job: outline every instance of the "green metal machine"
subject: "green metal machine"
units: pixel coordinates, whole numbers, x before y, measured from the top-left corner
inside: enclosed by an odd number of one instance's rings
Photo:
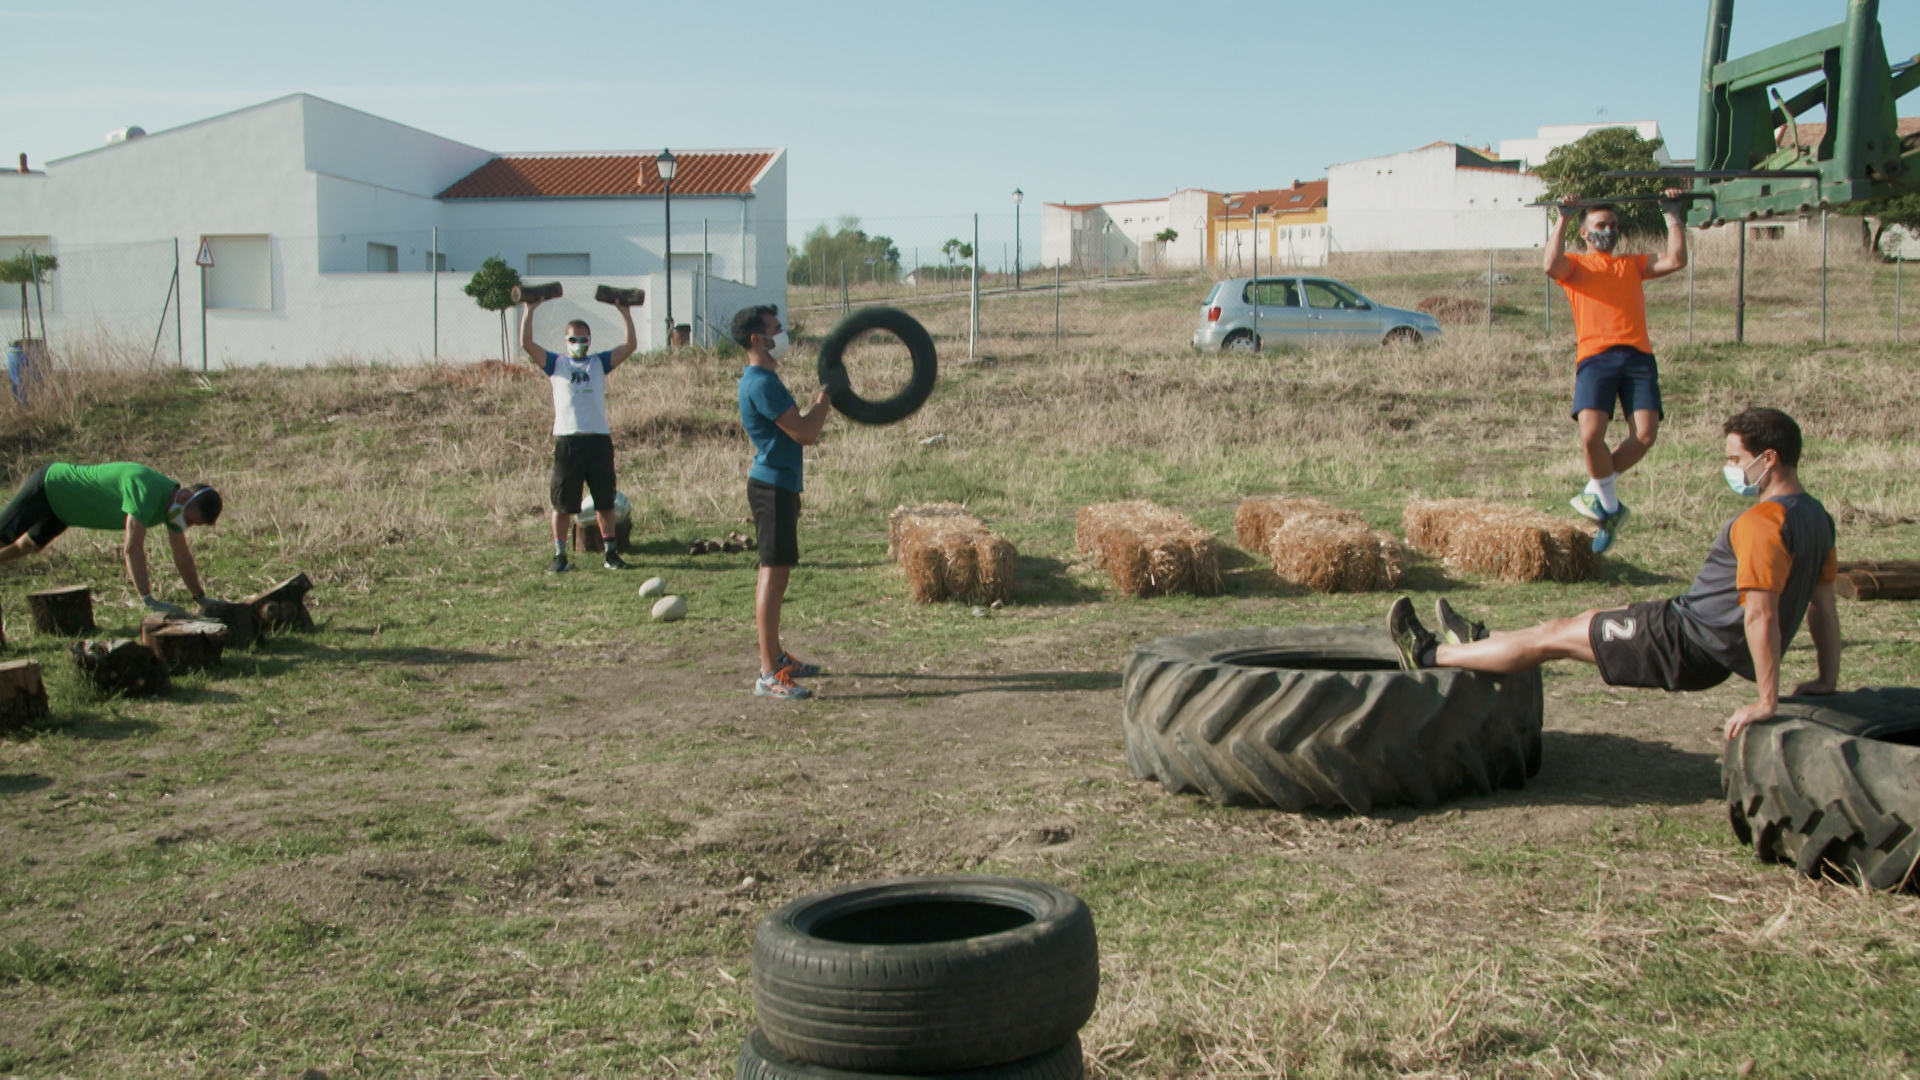
[[[1711,0],[1700,102],[1697,160],[1693,169],[1668,174],[1692,179],[1695,194],[1688,223],[1699,226],[1805,212],[1851,200],[1920,191],[1920,136],[1899,137],[1896,101],[1920,85],[1920,56],[1890,65],[1878,20],[1879,0],[1849,0],[1845,22],[1739,58],[1727,59],[1735,0]],[[1799,146],[1797,117],[1824,105],[1826,131],[1816,146]],[[1784,100],[1774,86],[1816,72],[1822,80]],[[1775,129],[1785,127],[1792,133],[1791,146],[1779,147]]]

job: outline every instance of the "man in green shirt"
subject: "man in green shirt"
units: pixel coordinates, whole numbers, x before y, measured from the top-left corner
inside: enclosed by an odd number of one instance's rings
[[[184,533],[189,526],[214,524],[222,510],[220,493],[204,483],[183,487],[147,465],[124,462],[85,466],[56,462],[34,471],[0,514],[0,565],[39,551],[69,527],[125,531],[124,558],[129,576],[148,610],[170,614],[186,614],[178,606],[154,599],[150,586],[145,548],[147,529],[165,525],[175,564],[190,595],[198,602],[207,599]]]

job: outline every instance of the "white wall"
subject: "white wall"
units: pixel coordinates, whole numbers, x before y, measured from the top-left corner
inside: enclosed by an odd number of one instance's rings
[[[1179,237],[1165,248],[1163,266],[1172,267],[1198,268],[1205,264],[1208,227],[1212,203],[1219,197],[1205,190],[1187,189],[1174,193],[1168,200],[1167,220],[1163,226],[1175,229]]]
[[[1523,249],[1541,246],[1544,240],[1544,210],[1525,206],[1544,195],[1545,182],[1530,174],[1479,168],[1455,168],[1456,150],[1452,144],[1440,144],[1411,151],[1332,166],[1329,171],[1329,224],[1333,251],[1385,251]]]
[[[1499,157],[1504,160],[1520,160],[1524,169],[1532,169],[1544,163],[1553,149],[1576,142],[1593,131],[1616,127],[1633,128],[1642,138],[1651,140],[1661,136],[1657,121],[1643,120],[1612,123],[1589,123],[1540,126],[1535,137],[1502,140],[1499,145]],[[1661,167],[1671,166],[1674,161],[1664,145],[1654,153],[1656,162]]]

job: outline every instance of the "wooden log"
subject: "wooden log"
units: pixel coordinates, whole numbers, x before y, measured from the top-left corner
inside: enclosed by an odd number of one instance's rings
[[[576,522],[573,527],[573,538],[575,550],[585,552],[600,552],[604,550],[597,522],[585,523]],[[616,550],[624,554],[629,548],[631,532],[631,520],[616,522]]]
[[[1834,592],[1842,598],[1861,600],[1920,600],[1920,560],[1899,560],[1895,561],[1860,561],[1839,563]]]
[[[36,719],[46,716],[50,710],[38,660],[30,659],[0,662],[0,731],[14,730],[28,726]]]
[[[249,648],[257,635],[253,608],[246,604],[227,601],[210,600],[199,603],[201,617],[222,624],[228,631],[227,646],[239,650]]]
[[[148,647],[132,639],[83,640],[68,647],[82,674],[102,690],[148,695],[163,694],[172,688],[168,666]]]
[[[173,672],[200,670],[219,664],[229,639],[229,630],[223,623],[202,619],[178,619],[150,616],[142,622],[141,640]]]
[[[84,585],[38,591],[27,594],[36,633],[64,636],[73,636],[94,631],[96,627],[93,615],[90,587]]]
[[[312,629],[314,624],[303,598],[314,586],[304,571],[244,601],[253,611],[256,631],[293,629],[300,630]]]

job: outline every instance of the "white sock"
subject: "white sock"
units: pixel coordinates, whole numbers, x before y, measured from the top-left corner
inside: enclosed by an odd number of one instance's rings
[[[1602,479],[1594,479],[1590,481],[1588,489],[1599,497],[1603,510],[1610,514],[1618,512],[1620,505],[1616,492],[1617,473]]]

